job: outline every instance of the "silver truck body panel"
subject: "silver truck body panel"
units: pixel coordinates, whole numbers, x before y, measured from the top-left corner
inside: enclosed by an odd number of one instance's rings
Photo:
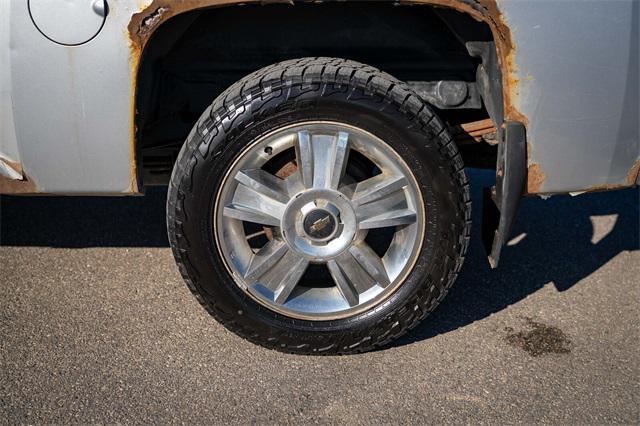
[[[133,15],[149,7],[149,2],[130,0],[109,1],[109,15],[100,32],[86,43],[74,46],[61,45],[43,36],[31,19],[26,1],[0,0],[0,114],[1,121],[0,162],[13,168],[17,175],[0,168],[0,181],[26,179],[31,183],[30,192],[74,194],[129,194],[138,192],[135,156],[134,107],[138,53],[133,53],[128,27]],[[639,156],[638,112],[638,2],[634,0],[608,1],[503,1],[496,2],[512,35],[516,70],[505,78],[517,80],[513,103],[527,121],[529,149],[529,179],[537,182],[528,188],[531,193],[557,193],[625,186],[635,182]],[[67,25],[73,27],[74,15],[69,13]],[[476,3],[471,0],[458,0],[464,4]]]
[[[104,23],[107,11],[104,0],[66,0],[62,2],[56,2],[53,8],[51,0],[28,0],[29,11],[34,24],[43,35],[56,43],[67,45],[79,45],[87,42],[99,33]],[[69,25],[69,21],[73,21],[74,25]]]
[[[66,46],[54,43],[42,35],[31,21],[26,2],[10,2],[10,67],[11,77],[10,95],[18,144],[18,158],[24,172],[40,192],[73,194],[80,193],[125,193],[138,191],[131,186],[133,157],[132,142],[132,74],[126,28],[131,14],[137,10],[133,2],[118,2],[113,8],[100,34],[89,42],[78,46]],[[2,15],[9,1],[3,0]]]
[[[4,176],[12,179],[20,178],[20,174],[10,168],[7,164],[9,162],[16,164],[20,163],[13,113],[11,64],[10,55],[10,9],[11,5],[8,0],[1,0],[0,3],[0,176]]]
[[[537,192],[569,192],[587,189],[627,184],[630,172],[639,159],[639,77],[638,68],[640,51],[638,25],[640,13],[640,3],[636,1],[505,1],[500,3],[506,20],[510,26],[517,46],[516,57],[519,85],[519,94],[516,99],[516,106],[528,119],[527,139],[530,145],[529,164],[538,164],[545,175],[545,179]]]

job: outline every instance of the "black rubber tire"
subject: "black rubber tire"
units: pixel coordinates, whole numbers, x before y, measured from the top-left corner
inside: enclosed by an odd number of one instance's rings
[[[242,79],[223,92],[202,115],[181,150],[174,168],[168,192],[167,211],[168,234],[176,262],[189,288],[209,313],[230,330],[259,345],[287,352],[310,354],[341,354],[367,351],[385,344],[415,326],[431,312],[444,297],[460,271],[469,240],[470,226],[470,199],[468,182],[458,150],[445,126],[428,105],[405,84],[372,67],[348,60],[332,58],[303,58],[268,66]],[[391,145],[405,160],[414,173],[419,184],[428,218],[425,225],[425,239],[415,267],[401,286],[381,304],[366,312],[335,321],[307,321],[284,316],[262,306],[249,297],[234,283],[217,250],[212,227],[214,198],[227,168],[242,149],[261,135],[286,124],[321,119],[339,121],[365,129]]]

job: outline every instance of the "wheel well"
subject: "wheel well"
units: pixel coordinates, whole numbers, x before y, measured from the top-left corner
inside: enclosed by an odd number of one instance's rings
[[[205,108],[226,88],[244,76],[262,67],[288,59],[312,56],[325,56],[347,58],[374,66],[401,80],[423,82],[447,80],[474,82],[480,59],[471,56],[464,44],[469,41],[491,42],[492,34],[488,25],[458,11],[426,5],[397,5],[384,2],[361,3],[337,3],[249,5],[195,10],[179,14],[160,25],[147,41],[140,63],[137,79],[136,108],[136,146],[138,162],[144,184],[163,184],[167,182],[177,154],[191,128]],[[437,111],[452,128],[458,128],[465,123],[486,121],[489,115],[484,106],[473,109],[445,109]],[[474,144],[462,149],[467,164],[474,161],[490,167],[495,163],[495,148],[486,143]],[[462,132],[462,142],[475,139],[466,132]]]

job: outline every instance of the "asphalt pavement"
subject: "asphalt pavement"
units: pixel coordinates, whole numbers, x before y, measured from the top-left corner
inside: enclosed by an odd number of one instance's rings
[[[143,197],[116,198],[0,197],[0,423],[52,423],[323,424],[542,423],[603,424],[640,422],[640,269],[639,190],[524,199],[513,236],[496,271],[488,268],[480,241],[480,203],[474,204],[473,240],[461,275],[446,300],[426,322],[391,346],[367,354],[333,357],[296,356],[264,349],[247,342],[224,329],[201,308],[182,282],[168,247],[164,218],[165,188],[155,188]],[[471,171],[474,200],[479,200],[481,187],[490,179],[485,172]]]

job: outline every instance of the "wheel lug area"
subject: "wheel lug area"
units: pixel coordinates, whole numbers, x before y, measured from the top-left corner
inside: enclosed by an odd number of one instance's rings
[[[353,241],[357,226],[355,212],[349,200],[340,192],[332,189],[312,188],[303,191],[291,199],[286,208],[282,224],[283,234],[290,247],[316,263],[324,263],[339,255],[350,246]]]
[[[312,244],[325,244],[335,238],[339,234],[342,225],[340,221],[340,211],[334,205],[322,203],[318,200],[312,204],[316,205],[305,213],[301,212],[299,226],[303,233],[304,237],[308,239]],[[316,207],[322,205],[323,207]]]

